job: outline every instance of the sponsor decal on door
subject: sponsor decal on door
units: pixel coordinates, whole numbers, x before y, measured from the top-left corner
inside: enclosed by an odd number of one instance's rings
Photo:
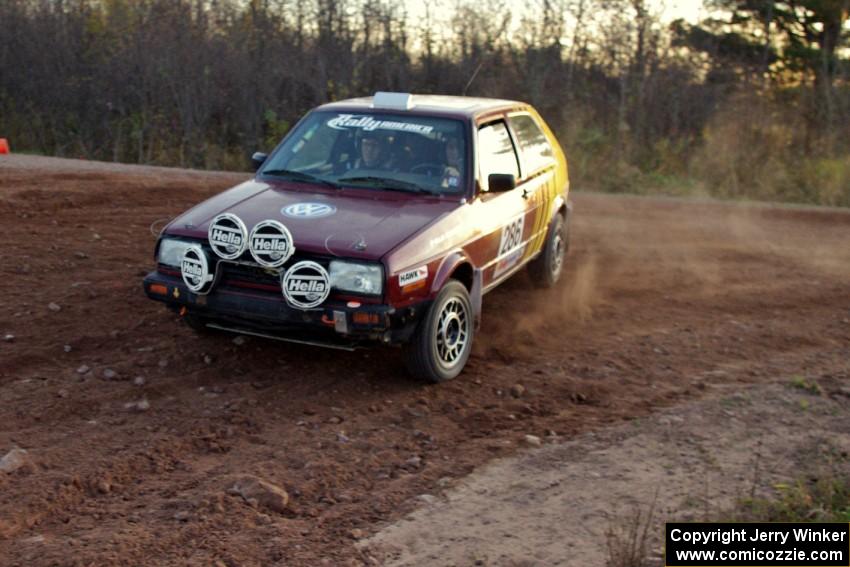
[[[525,247],[522,240],[524,226],[525,214],[523,213],[509,222],[502,229],[499,251],[496,265],[494,269],[493,278],[497,278],[515,266],[522,258]]]
[[[523,213],[511,221],[502,228],[501,238],[498,256],[500,257],[509,253],[522,244],[522,239],[524,224],[525,214]]]

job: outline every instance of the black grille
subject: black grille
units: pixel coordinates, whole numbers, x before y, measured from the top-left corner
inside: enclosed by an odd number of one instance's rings
[[[266,285],[274,287],[279,287],[280,283],[280,276],[270,270],[268,271],[261,267],[242,264],[235,264],[228,262],[221,262],[220,266],[222,282],[225,285],[243,283]]]
[[[219,267],[221,274],[221,284],[226,285],[237,285],[244,284],[269,286],[279,290],[280,286],[280,268],[275,269],[262,267],[258,265],[242,263],[238,264],[227,261],[219,260]],[[283,269],[287,269],[297,262],[304,260],[314,261],[322,265],[325,269],[329,269],[329,259],[310,255],[304,255],[296,253],[284,264]]]

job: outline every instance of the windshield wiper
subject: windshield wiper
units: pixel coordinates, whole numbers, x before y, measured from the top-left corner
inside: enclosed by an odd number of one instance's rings
[[[341,188],[338,184],[331,181],[312,174],[294,170],[282,169],[261,170],[261,175],[270,175],[270,176],[286,178],[292,180],[309,182],[322,184],[337,189]]]
[[[365,183],[372,184],[382,189],[424,194],[437,195],[438,193],[418,185],[414,183],[401,180],[376,176],[357,176],[337,179],[341,183]]]

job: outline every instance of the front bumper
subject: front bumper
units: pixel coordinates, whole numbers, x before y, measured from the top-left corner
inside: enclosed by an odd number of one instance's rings
[[[338,300],[331,297],[323,305],[307,310],[296,309],[288,305],[282,294],[258,290],[232,287],[217,287],[208,295],[200,295],[189,290],[180,277],[153,271],[144,278],[143,285],[146,295],[151,299],[163,302],[180,314],[191,314],[211,323],[224,326],[231,330],[243,329],[259,333],[329,344],[375,341],[388,344],[397,344],[409,341],[419,319],[427,310],[430,302],[425,302],[398,310],[388,305],[362,303]]]

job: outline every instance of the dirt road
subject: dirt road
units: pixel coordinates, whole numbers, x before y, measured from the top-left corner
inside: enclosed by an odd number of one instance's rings
[[[817,381],[748,386],[718,385],[713,395],[616,426],[599,429],[541,449],[532,449],[484,466],[439,497],[427,494],[418,510],[357,545],[393,567],[412,567],[421,565],[526,567],[535,566],[605,566],[610,557],[633,548],[643,540],[631,536],[635,526],[639,535],[646,529],[645,555],[655,565],[663,565],[664,523],[671,521],[712,521],[729,517],[739,501],[754,496],[776,499],[776,485],[792,486],[801,479],[828,479],[850,474],[850,379],[829,377]]]
[[[28,466],[0,477],[0,557],[10,565],[314,565],[370,562],[370,556],[354,543],[421,504],[418,494],[436,494],[483,463],[517,452],[527,434],[563,440],[702,396],[716,386],[847,376],[850,353],[850,214],[843,212],[577,194],[568,274],[562,286],[545,293],[534,292],[522,274],[485,297],[483,325],[467,370],[457,381],[426,387],[407,379],[397,350],[340,353],[251,339],[237,345],[231,336],[198,337],[142,294],[140,280],[153,263],[151,226],[245,177],[4,155],[0,160],[0,215],[5,237],[0,268],[0,336],[13,335],[0,343],[0,457],[15,446],[27,450]],[[283,486],[291,497],[284,513],[253,508],[228,490],[246,474]]]

